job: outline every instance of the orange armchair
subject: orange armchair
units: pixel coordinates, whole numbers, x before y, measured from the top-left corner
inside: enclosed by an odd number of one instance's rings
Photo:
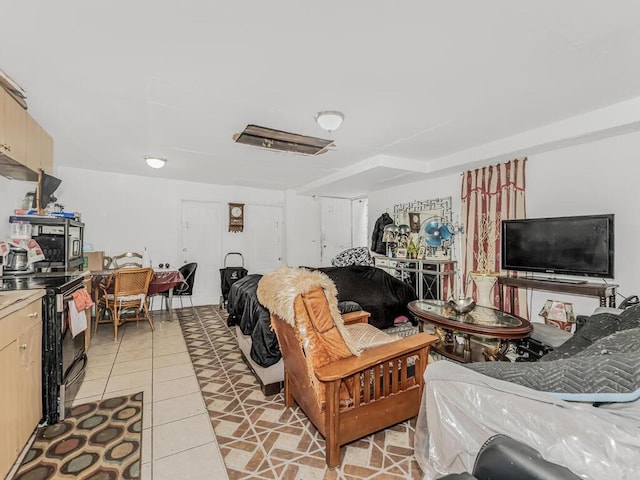
[[[426,367],[429,347],[437,338],[423,333],[400,339],[386,334],[367,324],[358,324],[345,326],[337,307],[337,292],[334,284],[324,273],[285,267],[263,276],[257,290],[258,300],[271,311],[271,323],[279,342],[285,369],[284,389],[285,405],[291,408],[296,402],[326,440],[326,461],[329,468],[340,464],[340,446],[418,415],[423,386],[423,374]]]

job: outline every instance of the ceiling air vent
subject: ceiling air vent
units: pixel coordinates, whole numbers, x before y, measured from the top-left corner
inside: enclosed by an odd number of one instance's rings
[[[329,147],[334,145],[334,141],[319,138],[301,135],[249,124],[242,132],[233,136],[235,142],[269,150],[288,152],[305,155],[314,155],[325,153]]]

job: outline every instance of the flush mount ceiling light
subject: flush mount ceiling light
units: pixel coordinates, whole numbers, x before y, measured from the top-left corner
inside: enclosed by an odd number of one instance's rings
[[[165,164],[167,160],[165,159],[154,157],[145,157],[146,162],[148,166],[155,169],[159,169],[163,167]]]
[[[316,114],[314,118],[321,128],[330,132],[335,130],[340,127],[344,119],[344,115],[338,111],[321,111]]]

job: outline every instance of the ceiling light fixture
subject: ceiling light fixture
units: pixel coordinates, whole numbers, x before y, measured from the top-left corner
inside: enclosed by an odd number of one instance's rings
[[[155,169],[159,169],[163,167],[167,161],[168,160],[160,158],[154,157],[145,157],[146,162],[148,166]]]
[[[321,128],[330,132],[335,130],[340,127],[344,119],[344,114],[338,111],[322,111],[315,114],[315,119],[318,124]]]

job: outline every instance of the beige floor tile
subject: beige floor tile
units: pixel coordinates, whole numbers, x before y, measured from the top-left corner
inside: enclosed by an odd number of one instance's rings
[[[152,369],[153,363],[152,358],[141,358],[143,359],[128,361],[117,361],[113,366],[112,376],[116,376],[129,373],[133,373]]]
[[[143,429],[148,429],[152,427],[153,423],[153,402],[151,400],[143,402]]]
[[[154,356],[160,356],[178,353],[183,353],[187,352],[186,344],[174,343],[176,344],[165,345],[161,346],[154,346]]]
[[[88,361],[87,366],[85,373],[84,380],[94,380],[104,378],[108,378],[111,373],[112,368],[112,364],[104,365],[95,365]]]
[[[102,395],[98,395],[91,397],[80,398],[76,398],[67,406],[75,406],[91,402],[96,402],[101,400],[102,399]]]
[[[124,345],[136,342],[140,342],[153,340],[153,334],[150,330],[147,332],[133,332],[125,333],[121,341],[121,345]]]
[[[105,365],[111,366],[114,362],[116,357],[116,353],[114,353],[103,355],[94,354],[93,350],[91,346],[87,354],[88,358],[88,365],[91,366],[107,366]]]
[[[172,380],[179,378],[191,376],[195,376],[194,370],[192,364],[182,364],[180,365],[175,365],[154,369],[153,376],[153,382],[155,383],[167,381]]]
[[[155,329],[152,333],[147,323],[128,323],[119,329],[119,341],[114,343],[112,326],[104,324],[99,327],[97,334],[92,337],[87,371],[82,383],[75,387],[77,391],[73,405],[144,391],[142,452],[141,461],[141,478],[145,480],[182,479],[228,479],[226,471],[200,391],[177,317],[175,321],[167,321],[167,310],[153,313]]]
[[[152,461],[152,429],[144,429],[142,432],[142,442],[141,463],[144,464]]]
[[[113,345],[117,343],[114,340],[113,329],[106,329],[104,330],[99,330],[99,334],[91,336],[91,346],[106,345]]]
[[[108,343],[91,343],[89,352],[93,355],[100,355],[113,354],[117,353],[119,348],[119,344],[112,341]]]
[[[205,413],[167,424],[152,428],[153,432],[153,455],[154,463],[158,459],[202,445],[214,442],[215,438],[208,414]]]
[[[75,399],[82,399],[90,397],[94,397],[99,395],[103,395],[107,384],[108,378],[101,378],[103,379],[89,380],[83,380],[78,389]]]
[[[120,396],[127,395],[135,394],[139,392],[143,392],[143,409],[147,404],[151,404],[153,400],[153,390],[151,385],[147,385],[145,386],[140,386],[132,387],[121,390],[108,392],[103,395],[103,398],[112,398]],[[143,428],[145,428],[146,421],[143,416]]]
[[[181,335],[174,335],[172,336],[158,336],[153,338],[153,342],[154,346],[167,346],[176,344],[185,345],[186,347],[186,343]]]
[[[145,348],[138,350],[134,350],[119,352],[116,358],[116,362],[122,362],[138,360],[145,358],[153,358],[153,350],[150,346],[149,348]]]
[[[110,377],[105,390],[106,393],[137,387],[143,387],[152,384],[152,373],[150,369],[146,371],[137,372],[115,376]]]
[[[157,426],[172,422],[206,412],[205,405],[199,392],[152,403],[153,405],[153,426]]]
[[[144,339],[153,338],[154,332],[151,328],[148,322],[143,322],[141,321],[137,323],[129,322],[124,324],[124,328],[119,328],[119,333],[122,332],[122,343]]]
[[[143,463],[141,467],[141,480],[152,480],[152,464],[150,463]]]
[[[138,351],[144,349],[150,348],[153,346],[153,342],[152,338],[146,338],[148,339],[139,340],[128,342],[123,341],[120,345],[119,353],[127,352],[132,351]]]
[[[191,364],[191,360],[188,352],[182,352],[171,354],[158,356],[154,355],[153,362],[153,368],[160,368],[169,366],[173,365],[186,364]]]
[[[153,480],[192,480],[213,479],[220,480],[229,478],[222,460],[216,443],[212,442],[169,456],[160,459],[153,462]]]
[[[153,385],[153,398],[155,402],[200,391],[198,382],[196,376],[189,376],[174,380],[155,383]]]

